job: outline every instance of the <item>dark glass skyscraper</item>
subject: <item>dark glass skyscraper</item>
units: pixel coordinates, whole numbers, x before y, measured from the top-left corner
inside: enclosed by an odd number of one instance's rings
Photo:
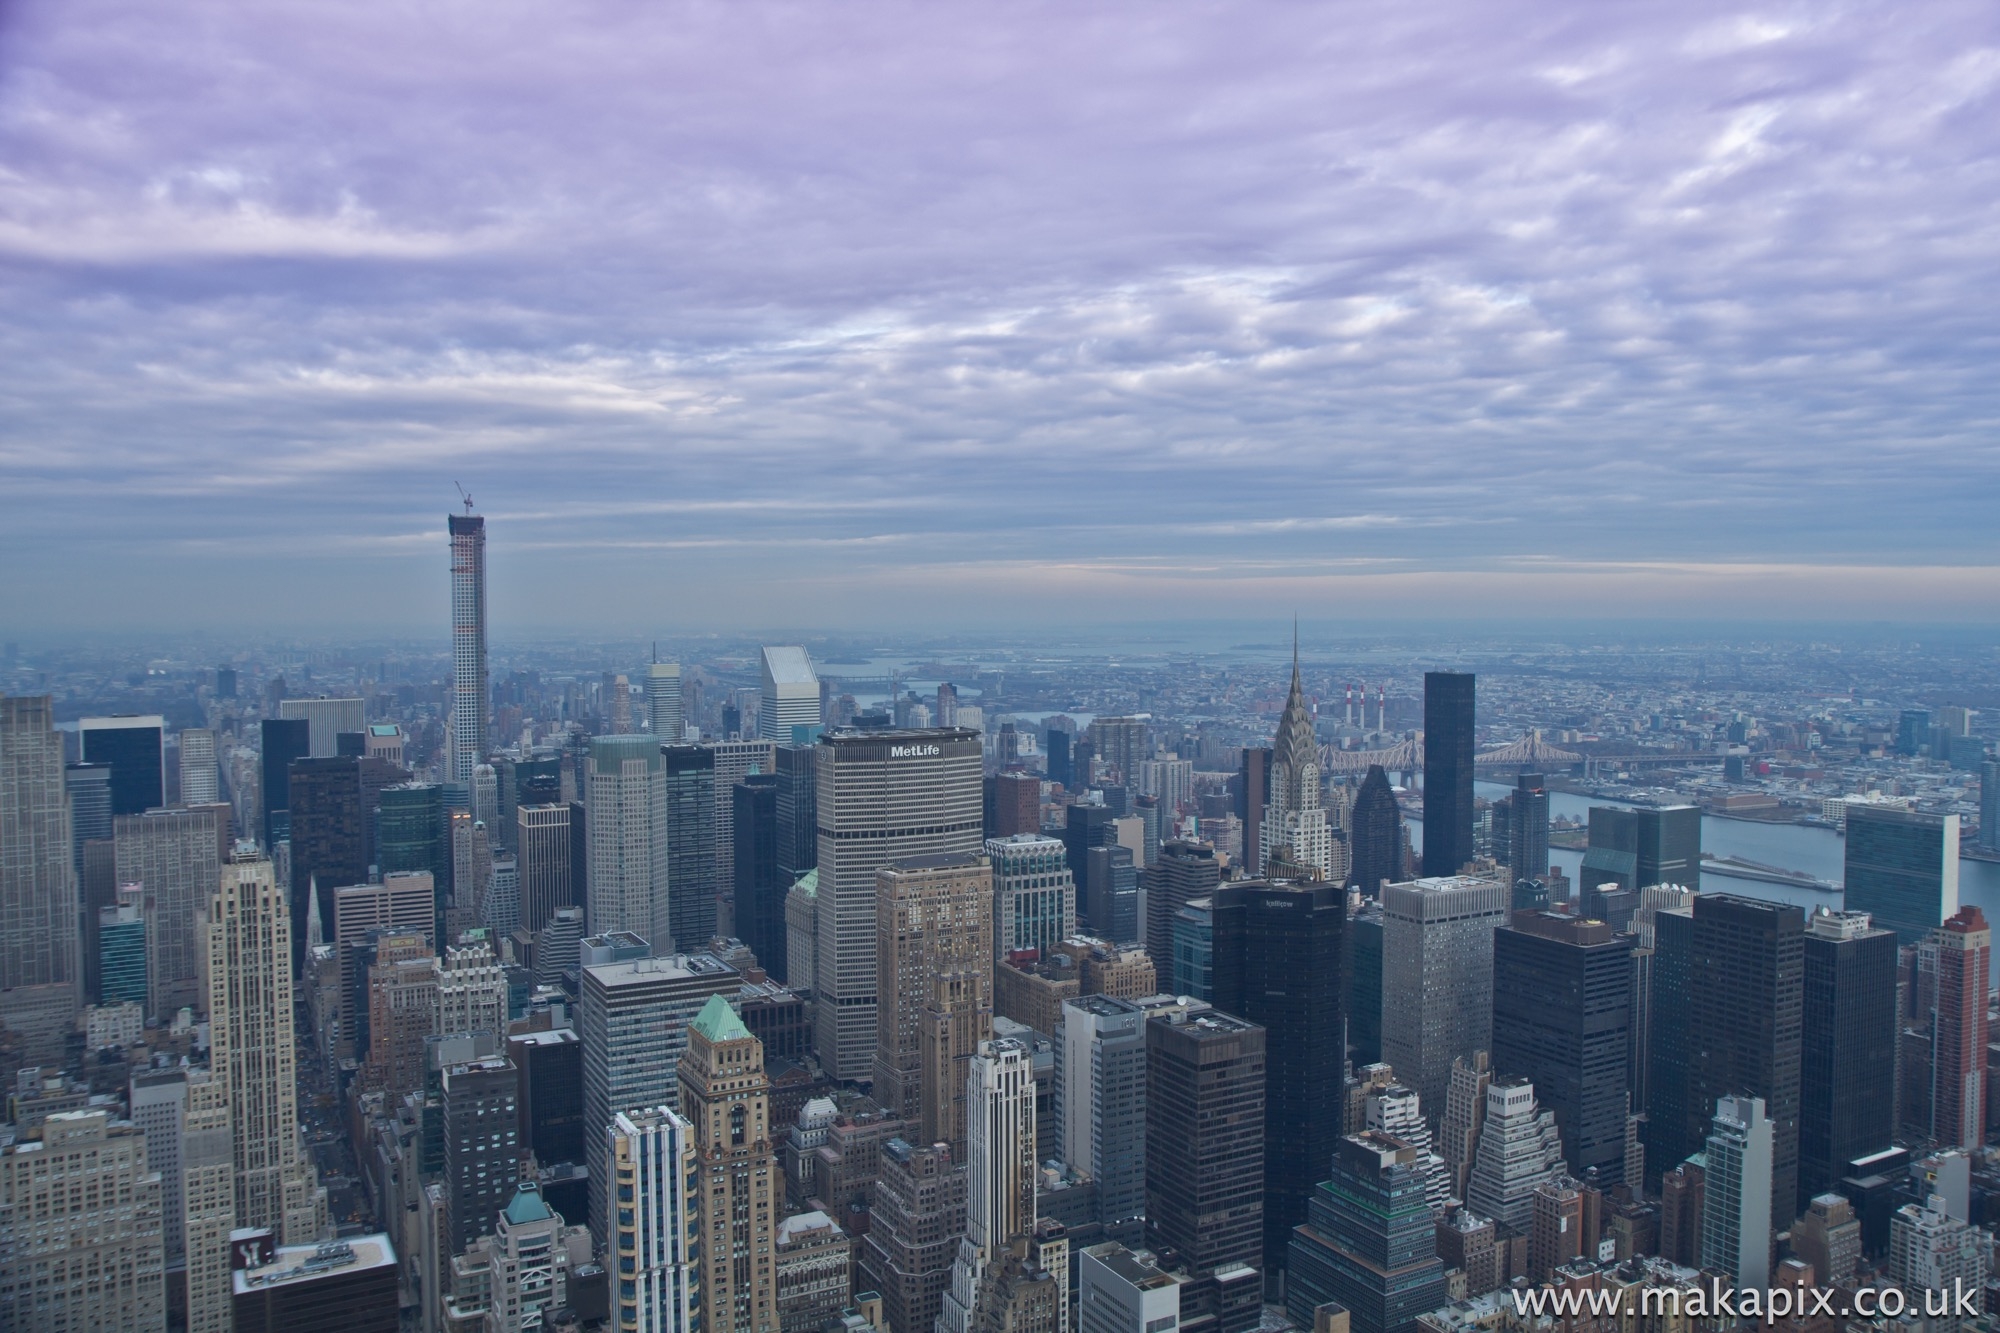
[[[1384,914],[1378,901],[1364,901],[1356,914],[1348,920],[1346,969],[1348,1045],[1350,1060],[1356,1067],[1381,1061],[1381,1051]]]
[[[1891,1146],[1894,1127],[1897,1021],[1896,1011],[1898,948],[1895,932],[1872,926],[1862,912],[1817,912],[1807,920],[1803,949],[1802,1055],[1800,1084],[1798,1212],[1803,1213],[1814,1196],[1835,1189],[1846,1172],[1846,1164]]]
[[[815,771],[816,745],[785,745],[775,748],[774,769],[777,776],[776,815],[777,828],[776,861],[779,875],[788,889],[801,875],[817,866],[817,845]],[[783,977],[782,968],[771,973]]]
[[[1522,912],[1494,935],[1494,978],[1491,1062],[1495,1076],[1532,1081],[1540,1105],[1554,1113],[1569,1169],[1578,1179],[1595,1167],[1604,1186],[1623,1182],[1632,973],[1632,935],[1615,934],[1605,922],[1543,912]]]
[[[1342,1125],[1331,1109],[1340,1105],[1346,1053],[1344,943],[1346,920],[1345,890],[1329,884],[1285,885],[1250,882],[1224,886],[1213,893],[1213,982],[1216,1007],[1264,1027],[1269,1075],[1266,1092],[1264,1258],[1267,1272],[1285,1267],[1291,1229],[1305,1221],[1307,1197],[1329,1162]]]
[[[1239,770],[1234,783],[1235,810],[1242,827],[1244,854],[1243,862],[1247,873],[1254,876],[1262,873],[1262,827],[1269,798],[1273,750],[1268,747],[1246,747],[1242,753]]]
[[[1401,812],[1382,765],[1371,764],[1356,794],[1351,814],[1351,867],[1350,882],[1371,898],[1378,896],[1383,881],[1396,882],[1403,880]]]
[[[686,953],[701,949],[716,932],[716,906],[715,751],[702,745],[670,744],[661,747],[665,763],[667,822],[669,922],[677,948]]]
[[[289,837],[290,764],[309,755],[309,722],[305,719],[267,719],[261,721],[261,790],[264,842],[267,849],[276,842]]]
[[[1496,850],[1496,859],[1507,866],[1517,881],[1524,879],[1542,879],[1548,874],[1549,800],[1543,774],[1522,774],[1517,777],[1515,790],[1508,796],[1506,804],[1507,844],[1503,852]]]
[[[1470,673],[1429,672],[1425,673],[1424,742],[1425,754],[1423,872],[1428,877],[1452,876],[1474,858],[1474,818],[1475,706],[1476,676]]]
[[[1603,884],[1614,883],[1621,889],[1641,889],[1663,883],[1698,889],[1701,859],[1700,811],[1691,805],[1670,807],[1631,809],[1592,807],[1589,813],[1589,841],[1580,872],[1579,895],[1587,904],[1591,893]]]
[[[1703,1145],[1718,1097],[1740,1095],[1762,1097],[1773,1124],[1771,1224],[1774,1231],[1788,1226],[1796,1214],[1803,1028],[1804,913],[1798,906],[1725,894],[1697,895],[1688,918],[1666,911],[1656,916],[1654,1043],[1666,1060],[1655,1059],[1651,1083],[1655,1111],[1678,1117],[1680,1124],[1652,1126],[1663,1147],[1683,1155],[1655,1162],[1652,1169],[1668,1170]],[[1663,976],[1685,990],[1677,996],[1661,992]]]
[[[308,937],[309,892],[316,884],[320,919],[325,929],[335,921],[334,896],[336,889],[367,882],[367,835],[358,760],[351,756],[295,759],[290,770],[291,889],[294,965],[301,961]]]
[[[1850,911],[1869,911],[1876,925],[1895,931],[1903,944],[1918,944],[1959,909],[1959,817],[1924,814],[1886,806],[1849,805],[1847,812],[1843,906]]]
[[[1131,848],[1116,843],[1102,843],[1086,851],[1086,872],[1081,907],[1092,931],[1118,945],[1137,945],[1143,942],[1143,925],[1139,918],[1138,872]]]
[[[162,717],[130,715],[105,718],[84,718],[79,724],[80,758],[83,763],[108,765],[114,816],[136,814],[166,804],[163,721]]]
[[[777,863],[777,800],[780,781],[778,774],[750,774],[732,788],[734,869],[733,900],[735,932],[750,948],[767,974],[783,982],[787,977],[785,898],[791,884],[780,875]]]

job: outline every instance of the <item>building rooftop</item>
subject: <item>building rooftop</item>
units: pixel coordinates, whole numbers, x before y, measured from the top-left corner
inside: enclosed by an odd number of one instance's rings
[[[377,1233],[311,1246],[279,1247],[273,1263],[253,1268],[237,1270],[233,1275],[234,1291],[239,1296],[257,1290],[315,1280],[335,1274],[396,1266],[396,1254],[387,1234]]]
[[[720,994],[710,996],[691,1025],[692,1029],[698,1031],[711,1042],[720,1042],[749,1039],[752,1035],[734,1009]]]
[[[798,646],[765,646],[762,651],[764,666],[774,684],[812,685],[817,689],[818,679],[806,650]]]

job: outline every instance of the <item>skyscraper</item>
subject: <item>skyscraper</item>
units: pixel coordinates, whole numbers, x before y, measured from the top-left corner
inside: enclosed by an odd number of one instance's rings
[[[157,1330],[166,1328],[161,1175],[148,1164],[144,1135],[130,1124],[115,1123],[106,1109],[81,1109],[51,1114],[42,1125],[38,1142],[10,1143],[0,1150],[0,1199],[5,1200],[4,1251],[5,1278],[0,1278],[0,1327],[16,1330],[90,1329]]]
[[[876,873],[881,867],[920,856],[976,853],[982,842],[981,742],[977,733],[962,728],[925,731],[852,731],[822,737],[816,766],[818,825],[815,1046],[818,1057],[837,1079],[872,1078],[877,1034]]]
[[[628,930],[643,937],[661,953],[670,952],[674,937],[670,911],[670,850],[666,766],[661,746],[647,736],[599,736],[592,740],[586,780],[588,808],[588,923],[594,935]]]
[[[473,768],[486,754],[490,698],[487,655],[487,615],[484,517],[472,514],[469,498],[466,515],[448,515],[450,545],[453,647],[453,706],[448,734],[449,754],[448,772],[452,781],[470,783]]]
[[[921,1067],[919,1128],[924,1142],[948,1145],[954,1161],[966,1161],[968,1125],[967,1092],[970,1063],[980,1044],[993,1036],[992,974],[990,966],[983,964],[975,968],[937,973],[931,978],[930,997],[920,1016],[919,1039]]]
[[[733,902],[735,858],[732,832],[734,825],[733,788],[748,775],[773,772],[775,746],[765,739],[710,742],[705,747],[713,755],[713,834],[708,844],[715,863],[712,895],[716,901]],[[715,917],[709,917],[711,934]]]
[[[1699,1149],[1718,1098],[1737,1095],[1762,1098],[1773,1125],[1770,1230],[1789,1226],[1797,1203],[1804,946],[1804,914],[1797,906],[1724,894],[1699,894],[1685,919],[1670,910],[1655,917],[1655,1041],[1658,1054],[1650,1083],[1657,1112],[1682,1117],[1679,1126],[1661,1125],[1652,1130],[1668,1152]],[[1678,1010],[1682,1030],[1662,1032],[1671,1010]],[[1661,1158],[1656,1165],[1665,1170],[1673,1159]]]
[[[501,1209],[512,1199],[519,1171],[520,1137],[518,1106],[519,1070],[504,1056],[497,1055],[448,1065],[441,1071],[444,1179],[448,1194],[452,1251],[462,1253],[476,1238],[493,1233]]]
[[[290,769],[291,762],[310,756],[309,723],[303,719],[282,719],[266,718],[260,723],[261,753],[261,801],[264,845],[268,848],[289,837]]]
[[[1629,809],[1592,806],[1589,817],[1589,844],[1581,866],[1579,892],[1585,899],[1602,884],[1615,884],[1622,889],[1638,890],[1661,884],[1675,884],[1698,890],[1701,860],[1700,811],[1693,806]]]
[[[219,819],[226,819],[226,809],[212,806],[197,808],[161,808],[140,815],[116,817],[114,845],[118,883],[143,885],[145,901],[145,953],[148,965],[149,995],[145,1001],[151,1014],[165,1020],[183,1006],[202,1007],[201,961],[206,949],[198,923],[221,872]]]
[[[1095,748],[1095,754],[1112,772],[1118,785],[1133,789],[1138,783],[1140,763],[1150,757],[1149,719],[1145,716],[1107,716],[1094,719],[1090,724],[1087,733]]]
[[[809,744],[814,740],[822,721],[820,707],[820,683],[806,649],[795,646],[777,647],[765,646],[761,652],[762,691],[759,714],[759,738],[774,744]]]
[[[55,729],[52,702],[48,696],[0,698],[0,989],[33,986],[63,986],[75,991],[83,979],[79,929],[79,892],[65,780],[63,742]]]
[[[1850,804],[1847,813],[1843,904],[1850,911],[1867,911],[1878,926],[1896,931],[1902,944],[1918,944],[1959,910],[1959,820],[1957,815],[1929,815],[1882,805]]]
[[[1287,1263],[1291,1229],[1305,1221],[1307,1199],[1335,1148],[1342,1126],[1329,1109],[1338,1105],[1345,1062],[1344,975],[1345,889],[1329,883],[1290,885],[1253,882],[1225,884],[1213,893],[1213,1001],[1219,1009],[1262,1026],[1268,1074],[1264,1136],[1264,1270],[1277,1271]]]
[[[702,1238],[700,1285],[705,1328],[717,1333],[778,1333],[775,1233],[779,1201],[775,1183],[780,1176],[769,1120],[769,1084],[764,1065],[764,1049],[721,995],[713,995],[688,1027],[688,1047],[679,1064],[680,1105],[692,1125]]]
[[[217,804],[220,779],[217,759],[215,731],[207,728],[183,728],[179,734],[180,803],[188,806]]]
[[[593,1159],[606,1165],[605,1186],[592,1196],[617,1193],[622,1205],[615,1212],[616,1230],[606,1232],[605,1251],[617,1257],[618,1274],[611,1304],[611,1327],[622,1333],[692,1333],[697,1326],[700,1277],[696,1248],[702,1245],[696,1199],[689,1194],[690,1181],[697,1180],[692,1124],[665,1105],[615,1112],[601,1136],[593,1134]]]
[[[1401,881],[1405,876],[1402,861],[1403,832],[1401,812],[1383,767],[1371,764],[1356,794],[1350,817],[1351,867],[1349,881],[1370,898],[1378,896],[1384,883]]]
[[[1985,1117],[1991,935],[1986,919],[1977,907],[1962,907],[1935,932],[1938,957],[1936,1014],[1932,1029],[1932,1079],[1933,1137],[1942,1146],[1976,1151],[1984,1143]]]
[[[645,684],[645,698],[650,733],[658,744],[681,743],[685,738],[683,715],[680,664],[655,662],[649,664]]]
[[[1980,799],[1980,845],[1989,850],[2000,851],[2000,760],[1987,760],[1981,764]]]
[[[1802,1213],[1816,1196],[1834,1189],[1846,1172],[1846,1164],[1892,1145],[1896,1073],[1898,946],[1893,932],[1872,926],[1866,913],[1821,910],[1807,918],[1803,949],[1802,1028],[1798,1208]]]
[[[777,866],[780,877],[788,887],[817,865],[817,814],[815,780],[816,745],[802,746],[783,745],[774,751],[774,771],[779,779],[776,805],[777,829]],[[785,976],[766,962],[767,970],[782,980]]]
[[[1185,988],[1178,984],[1173,937],[1174,923],[1182,908],[1192,899],[1209,897],[1221,883],[1221,869],[1213,845],[1175,840],[1163,844],[1159,858],[1146,870],[1146,920],[1145,946],[1155,965],[1161,990],[1166,993],[1178,993]]]
[[[944,973],[971,972],[983,978],[981,994],[991,995],[993,958],[992,868],[981,854],[947,854],[908,858],[877,871],[876,941],[878,1029],[873,1068],[873,1096],[892,1116],[914,1121],[921,1107],[923,1010],[932,999],[932,979]]]
[[[1239,771],[1232,784],[1236,813],[1242,825],[1242,847],[1246,873],[1255,876],[1263,873],[1262,848],[1264,840],[1263,825],[1266,818],[1270,791],[1272,752],[1271,748],[1250,746],[1242,751]]]
[[[1789,1212],[1791,1206],[1772,1199],[1774,1128],[1762,1098],[1725,1096],[1717,1099],[1706,1147],[1701,1253],[1704,1266],[1727,1272],[1741,1288],[1765,1288],[1770,1280],[1770,1218],[1780,1211]]]
[[[305,1243],[318,1238],[326,1206],[299,1136],[292,976],[291,913],[275,882],[270,861],[242,844],[223,872],[207,913],[211,1069],[227,1088],[234,1139],[238,1224],[273,1229],[285,1243]]]
[[[1063,1160],[1097,1181],[1099,1212],[1107,1236],[1137,1244],[1143,1234],[1146,1176],[1146,1010],[1134,1002],[1103,995],[1091,995],[1062,1001],[1063,1020],[1056,1055],[1055,1090],[1059,1144],[1043,1145],[1043,1156],[1058,1148]]]
[[[114,815],[134,814],[166,804],[164,719],[157,715],[122,715],[110,717],[85,717],[78,722],[81,761],[88,764],[106,764],[112,769],[111,784]]]
[[[741,986],[741,975],[710,953],[646,958],[582,966],[578,1032],[583,1043],[585,1148],[591,1180],[609,1180],[606,1140],[596,1132],[619,1112],[652,1106],[671,1106],[678,1102],[677,1063],[688,1044],[688,1025],[712,995],[734,995]],[[590,1207],[592,1232],[611,1241],[611,1210],[608,1191],[592,1189]],[[628,942],[636,950],[639,941],[602,941],[606,946]]]
[[[777,802],[779,778],[773,773],[748,775],[732,789],[734,869],[733,932],[747,944],[770,974],[782,981],[786,971],[787,949],[784,906],[792,881],[782,878],[777,865]]]
[[[870,1225],[862,1240],[857,1266],[859,1281],[881,1294],[890,1329],[933,1330],[948,1287],[966,1214],[967,1174],[944,1143],[918,1147],[897,1136],[880,1147],[880,1172],[870,1213]]]
[[[368,876],[367,827],[370,811],[365,808],[358,760],[350,756],[295,759],[290,780],[290,813],[292,932],[295,969],[299,967],[307,944],[307,924],[315,891],[321,922],[330,923],[334,916],[334,893],[339,887],[366,882]]]
[[[571,807],[561,804],[522,805],[517,808],[515,837],[521,881],[521,926],[536,934],[548,924],[559,908],[577,905],[576,878],[572,864],[573,838]]]
[[[1267,867],[1281,850],[1289,864],[1307,868],[1321,878],[1334,877],[1332,832],[1321,800],[1319,754],[1312,721],[1303,698],[1296,640],[1289,692],[1273,743],[1268,807],[1261,828],[1261,865]],[[1337,878],[1345,880],[1345,866]]]
[[[993,817],[988,833],[989,837],[1001,838],[1025,834],[1030,835],[1039,834],[1041,829],[1040,808],[1041,779],[1034,774],[1020,771],[1004,771],[992,777],[993,791],[992,799]]]
[[[728,823],[717,824],[716,757],[713,747],[676,743],[662,747],[667,825],[667,894],[675,937],[661,946],[666,953],[674,940],[688,950],[701,948],[716,932],[716,858],[718,837],[730,841],[733,859],[733,838],[723,830],[733,830],[734,805],[726,806]]]
[[[1340,1139],[1331,1160],[1331,1178],[1313,1189],[1309,1219],[1290,1239],[1292,1260],[1286,1291],[1286,1312],[1302,1326],[1313,1319],[1316,1307],[1332,1301],[1347,1309],[1352,1333],[1411,1333],[1418,1316],[1445,1303],[1444,1265],[1439,1261],[1420,1150],[1389,1135],[1372,1132]]]
[[[1517,775],[1515,790],[1506,798],[1508,839],[1504,854],[1496,853],[1496,858],[1510,870],[1515,879],[1542,879],[1548,872],[1549,799],[1543,774],[1524,774]]]
[[[1473,858],[1476,676],[1470,673],[1426,672],[1424,679],[1424,752],[1425,756],[1423,874],[1431,878],[1454,876]]]
[[[1142,940],[1143,926],[1139,912],[1138,871],[1132,849],[1121,844],[1107,842],[1087,849],[1085,859],[1086,871],[1082,895],[1081,914],[1094,933],[1121,945],[1136,945]]]
[[[279,703],[279,718],[287,720],[305,720],[308,725],[308,756],[315,758],[326,758],[341,754],[339,736],[363,733],[365,725],[365,704],[362,698],[288,697]]]
[[[972,1061],[968,1082],[969,1155],[966,1227],[939,1317],[939,1333],[969,1333],[981,1304],[981,1287],[988,1279],[989,1271],[1007,1252],[1011,1243],[1031,1240],[1035,1234],[1037,1169],[1036,1096],[1032,1050],[1016,1038],[997,1038],[982,1043]]]
[[[1037,833],[1021,833],[1008,837],[987,839],[985,849],[994,876],[994,944],[997,955],[1033,948],[1047,955],[1054,945],[1076,934],[1076,889],[1061,840]]]
[[[1504,1223],[1522,1233],[1529,1231],[1534,1189],[1563,1171],[1562,1146],[1552,1113],[1539,1107],[1534,1084],[1519,1078],[1494,1080],[1486,1087],[1485,1112],[1467,1177],[1466,1202],[1476,1214]]]
[[[1201,1005],[1158,1013],[1147,1021],[1146,1247],[1160,1255],[1164,1265],[1183,1267],[1193,1280],[1183,1291],[1183,1325],[1233,1333],[1255,1327],[1261,1318],[1262,1284],[1256,1273],[1263,1253],[1264,1145],[1266,1074],[1264,1030],[1247,1021]]]
[[[1525,1078],[1534,1084],[1540,1103],[1554,1114],[1571,1174],[1581,1179],[1594,1167],[1603,1185],[1622,1183],[1628,1098],[1632,936],[1614,933],[1604,922],[1545,912],[1520,912],[1493,936],[1493,1021],[1491,1063],[1496,1076]]]
[[[1381,1058],[1394,1068],[1400,1081],[1418,1091],[1426,1119],[1436,1124],[1442,1114],[1453,1060],[1490,1047],[1493,994],[1493,933],[1506,921],[1510,895],[1497,881],[1468,875],[1394,883],[1382,890],[1383,936]]]

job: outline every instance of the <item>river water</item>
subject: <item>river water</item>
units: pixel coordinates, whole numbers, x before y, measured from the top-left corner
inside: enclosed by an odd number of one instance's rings
[[[1807,874],[1837,884],[1843,880],[1844,836],[1833,829],[1795,824],[1770,824],[1704,815],[1702,819],[1702,850]],[[1702,877],[1702,890],[1796,903],[1810,910],[1817,905],[1840,906],[1841,895],[1800,887],[1743,879],[1705,868]],[[1960,859],[1960,902],[1979,907],[1989,920],[2000,920],[2000,863]],[[1549,792],[1550,815],[1586,823],[1591,805],[1620,805],[1625,803],[1553,791]],[[1578,884],[1582,852],[1551,847],[1550,861]],[[1477,794],[1490,800],[1503,796],[1512,788],[1507,784],[1478,782]],[[1420,821],[1408,820],[1413,847],[1422,848]]]

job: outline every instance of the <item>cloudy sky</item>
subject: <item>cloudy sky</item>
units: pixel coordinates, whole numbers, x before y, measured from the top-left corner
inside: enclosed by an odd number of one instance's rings
[[[461,481],[489,517],[496,620],[518,626],[658,629],[1236,616],[1731,616],[1993,619],[2000,601],[2000,9],[1985,0],[1743,6],[1526,0],[1358,0],[1348,3],[772,3],[0,0],[0,626],[423,626],[445,615],[444,516]]]

